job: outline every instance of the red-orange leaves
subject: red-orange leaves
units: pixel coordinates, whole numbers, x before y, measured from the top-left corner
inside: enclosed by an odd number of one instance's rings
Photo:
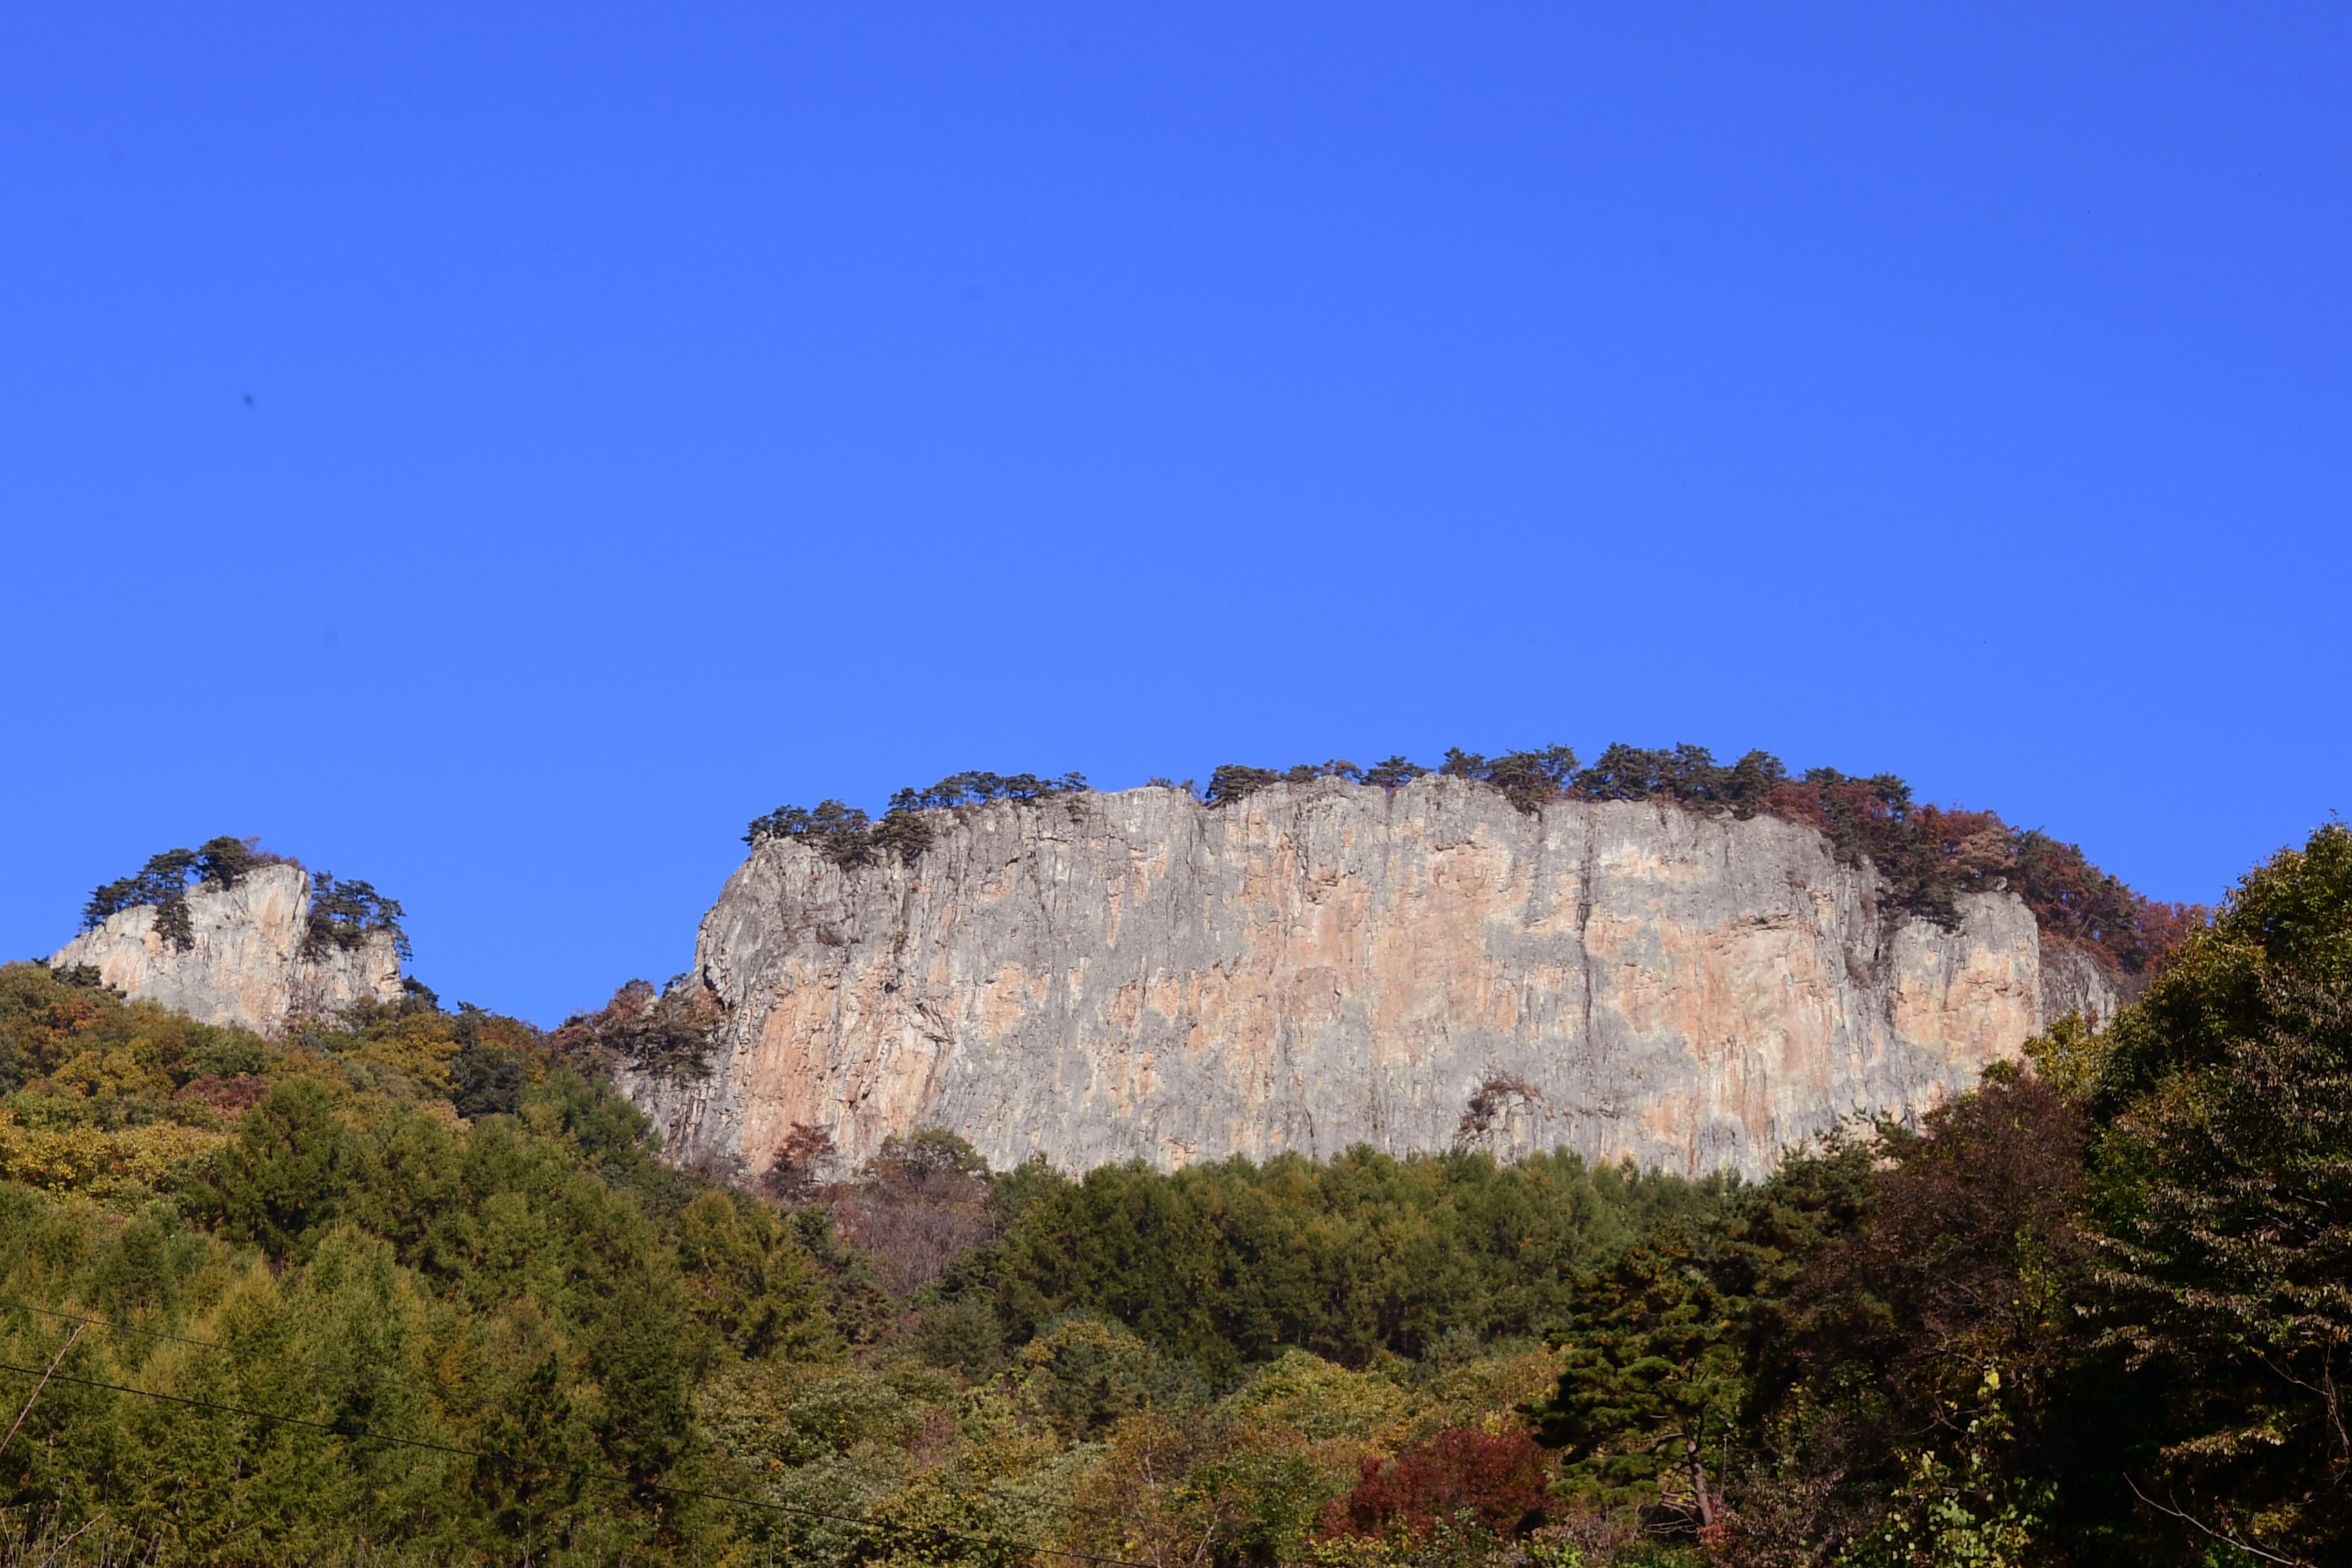
[[[1496,1434],[1471,1426],[1444,1430],[1410,1445],[1389,1460],[1363,1459],[1355,1489],[1326,1509],[1325,1533],[1381,1537],[1400,1531],[1420,1539],[1439,1525],[1475,1523],[1499,1536],[1517,1535],[1541,1523],[1547,1498],[1547,1453],[1525,1433],[1515,1430]]]

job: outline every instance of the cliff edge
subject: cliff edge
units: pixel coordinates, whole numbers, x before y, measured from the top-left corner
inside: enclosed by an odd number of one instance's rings
[[[202,883],[184,894],[191,943],[182,948],[158,929],[159,910],[150,904],[121,910],[61,948],[49,961],[53,967],[94,966],[104,982],[134,999],[148,999],[207,1023],[240,1026],[274,1036],[298,1017],[323,1016],[364,1000],[396,1001],[403,995],[396,936],[390,931],[373,931],[351,944],[305,942],[310,929],[310,879],[298,864],[277,864],[254,868],[228,887]]]
[[[1651,803],[1557,801],[1528,814],[1479,784],[1430,776],[1393,790],[1329,779],[1276,785],[1217,808],[1163,787],[931,812],[932,845],[911,861],[845,868],[790,838],[765,839],[730,880],[699,930],[697,973],[724,1010],[704,1072],[622,1071],[624,1088],[656,1118],[673,1158],[713,1157],[763,1170],[796,1128],[823,1129],[844,1161],[863,1160],[889,1134],[944,1126],[1003,1167],[1039,1153],[1066,1171],[1137,1159],[1165,1168],[1238,1154],[1330,1156],[1360,1142],[1395,1154],[1475,1146],[1504,1154],[1558,1147],[1690,1173],[1726,1167],[1760,1175],[1780,1151],[1853,1114],[1916,1116],[2065,1011],[2111,1012],[2117,999],[2096,965],[2042,936],[2024,902],[2006,892],[1963,895],[1955,928],[1884,915],[1873,869],[1839,861],[1815,830],[1768,816],[1739,819]]]

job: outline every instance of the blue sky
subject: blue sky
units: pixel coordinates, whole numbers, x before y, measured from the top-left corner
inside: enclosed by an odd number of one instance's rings
[[[166,846],[246,833],[405,900],[421,976],[457,998],[548,1021],[682,967],[749,817],[787,801],[865,803],[959,769],[1083,771],[1106,788],[1252,763],[1630,739],[1906,774],[1922,793],[2051,828],[2156,896],[2210,899],[2253,860],[2350,804],[2352,568],[2352,11],[2328,6],[12,6],[0,23],[0,440],[12,737],[0,781],[0,953],[45,953],[68,935],[86,891]]]

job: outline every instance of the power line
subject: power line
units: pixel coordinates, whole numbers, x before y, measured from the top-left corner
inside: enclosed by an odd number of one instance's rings
[[[72,1350],[88,1325],[78,1322],[40,1377],[5,1436],[0,1436],[0,1451],[4,1451],[23,1425],[41,1394],[46,1388],[68,1352]]]
[[[792,1505],[652,1481],[638,1481],[607,1472],[377,1432],[363,1428],[260,1411],[68,1374],[52,1370],[48,1380],[321,1432],[342,1438],[362,1438],[503,1465],[663,1492],[675,1496],[822,1521],[877,1532],[900,1532],[1102,1565],[1106,1568],[1150,1568],[1148,1564],[1065,1549],[1052,1548],[934,1526],[898,1526]],[[39,1378],[41,1371],[0,1361],[0,1370]]]
[[[193,1347],[237,1354],[237,1347],[156,1330],[142,1328],[89,1315],[69,1313],[19,1300],[0,1300],[0,1310],[19,1310],[58,1320]],[[364,1379],[437,1398],[446,1398],[448,1390],[388,1376],[373,1369],[337,1365],[282,1355],[274,1359],[312,1371]]]

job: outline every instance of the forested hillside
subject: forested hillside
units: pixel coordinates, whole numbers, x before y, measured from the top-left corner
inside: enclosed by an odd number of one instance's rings
[[[738,1187],[667,1167],[600,1072],[615,1055],[694,1049],[695,999],[637,986],[553,1035],[417,993],[269,1041],[123,1002],[86,973],[0,968],[0,1415],[19,1421],[0,1449],[14,1552],[21,1561],[822,1563],[2044,1564],[2339,1563],[2352,1556],[2352,1464],[2336,1392],[2352,1331],[2352,833],[2332,826],[2257,870],[2103,1036],[2067,1024],[1916,1128],[1857,1128],[1756,1184],[1686,1181],[1548,1155],[1501,1167],[1483,1154],[1098,1170],[1076,1182],[1037,1164],[994,1172],[942,1133],[900,1139],[845,1180],[812,1143]]]

